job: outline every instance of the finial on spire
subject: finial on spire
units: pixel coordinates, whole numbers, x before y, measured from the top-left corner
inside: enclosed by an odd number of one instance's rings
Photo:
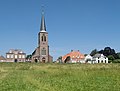
[[[44,5],[41,6],[42,10],[42,15],[44,15]]]
[[[42,32],[46,32],[46,28],[44,16],[44,5],[42,5],[42,13],[41,26],[40,31]]]

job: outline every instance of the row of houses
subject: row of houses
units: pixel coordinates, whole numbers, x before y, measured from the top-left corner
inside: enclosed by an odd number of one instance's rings
[[[63,56],[62,56],[61,60],[59,59],[55,62],[69,63],[88,63],[92,64],[97,63],[108,63],[108,58],[102,54],[96,54],[93,56],[89,55],[89,54],[85,56],[84,54],[80,53],[79,49],[78,51],[74,51],[72,50],[71,52]]]
[[[71,52],[63,56],[61,56],[63,57],[55,62],[70,63],[88,63],[92,64],[97,63],[108,63],[108,58],[102,54],[96,54],[93,56],[89,55],[89,54],[85,56],[84,54],[80,53],[79,49],[78,51],[74,51],[72,50]],[[25,53],[21,50],[17,49],[13,50],[15,49],[10,49],[12,50],[8,50],[10,51],[6,53],[6,59],[4,56],[0,56],[0,62],[25,62],[30,61],[31,63],[31,60],[30,59],[26,59],[26,53]]]

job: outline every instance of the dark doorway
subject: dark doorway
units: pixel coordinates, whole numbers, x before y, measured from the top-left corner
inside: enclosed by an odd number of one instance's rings
[[[39,60],[35,59],[35,63],[39,62],[37,61]]]
[[[70,59],[70,56],[69,56],[65,59],[64,63],[69,63]]]
[[[45,63],[46,60],[43,56],[42,61],[42,63]]]
[[[19,60],[15,59],[14,62],[17,62]]]
[[[103,63],[103,60],[100,62]]]
[[[98,62],[99,64],[99,59]]]

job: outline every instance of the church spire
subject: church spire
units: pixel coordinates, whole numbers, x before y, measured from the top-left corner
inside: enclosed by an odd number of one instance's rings
[[[44,11],[42,9],[42,15],[41,22],[41,26],[40,31],[42,32],[46,32],[46,28],[44,15]]]

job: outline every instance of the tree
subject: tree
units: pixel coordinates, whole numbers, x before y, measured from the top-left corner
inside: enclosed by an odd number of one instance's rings
[[[89,54],[92,56],[93,56],[98,53],[97,49],[96,49],[92,50],[93,51]]]
[[[32,57],[31,53],[30,55],[27,55],[26,59],[31,59]]]
[[[119,60],[120,58],[120,53],[116,53],[118,57]]]
[[[108,58],[110,60],[114,61],[115,59],[113,55],[109,55]]]
[[[84,56],[87,56],[89,54],[84,54]]]
[[[104,50],[101,50],[97,53],[104,54]]]
[[[116,54],[115,56],[116,53],[115,50],[110,48],[111,47],[105,47],[103,51],[103,54],[106,56],[113,55],[115,58]]]
[[[106,57],[107,56],[114,54],[111,52],[111,48],[109,47],[105,47],[103,53]]]
[[[120,59],[120,53],[116,53],[114,49],[109,48],[111,47],[106,47],[102,50],[98,51],[95,49],[89,54],[92,56],[93,56],[97,53],[103,54],[104,56],[108,57],[109,61],[109,62],[118,63],[120,62],[120,60],[117,59]]]
[[[62,63],[62,56],[60,56],[60,58],[59,56],[57,60],[60,62],[58,63]]]
[[[112,56],[116,59],[120,58],[119,57],[116,53],[114,49],[112,49],[109,47],[105,47],[104,50],[101,50],[98,52],[108,57],[110,55],[114,55]]]

